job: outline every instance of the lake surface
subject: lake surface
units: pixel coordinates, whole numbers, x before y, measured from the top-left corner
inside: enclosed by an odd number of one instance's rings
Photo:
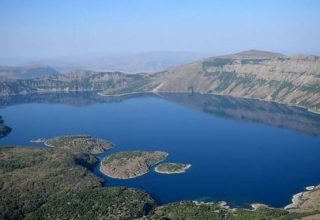
[[[128,97],[108,98],[89,93],[53,94],[9,97],[0,99],[0,114],[6,125],[13,129],[6,137],[0,139],[0,144],[36,145],[28,141],[33,138],[85,133],[96,137],[110,140],[116,144],[115,148],[100,157],[120,151],[131,150],[159,150],[169,152],[167,162],[191,163],[192,167],[186,173],[173,175],[158,174],[152,171],[143,176],[128,180],[117,180],[101,175],[97,166],[94,172],[105,179],[108,186],[128,186],[145,190],[162,203],[193,199],[208,201],[226,200],[229,204],[245,206],[253,202],[265,203],[277,207],[281,207],[289,203],[293,194],[302,191],[306,185],[320,184],[320,116],[301,109],[272,103],[218,96],[176,94],[155,96],[147,95]]]

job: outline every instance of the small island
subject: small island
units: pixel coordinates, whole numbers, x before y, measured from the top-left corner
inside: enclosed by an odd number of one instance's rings
[[[104,174],[108,176],[113,178],[124,179],[134,178],[148,173],[151,167],[165,159],[168,155],[168,153],[161,151],[128,151],[124,152],[121,152],[113,154],[101,161],[100,171]]]
[[[192,166],[190,165],[192,164],[175,163],[162,163],[155,167],[155,171],[159,173],[166,174],[172,174],[183,173]]]

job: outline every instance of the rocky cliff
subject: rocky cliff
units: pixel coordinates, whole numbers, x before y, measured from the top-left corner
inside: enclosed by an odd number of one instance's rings
[[[283,55],[268,52],[256,51],[248,51],[241,53],[227,56],[215,57],[192,63],[168,70],[156,76],[152,82],[153,86],[151,87],[153,92],[178,92],[201,93],[209,93],[267,100],[279,102],[292,105],[302,106],[316,111],[320,111],[320,58],[316,56],[301,56],[287,57]]]

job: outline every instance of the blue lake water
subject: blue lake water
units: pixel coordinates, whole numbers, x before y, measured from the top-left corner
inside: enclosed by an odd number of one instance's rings
[[[102,175],[96,167],[95,173],[105,179],[107,186],[128,186],[145,190],[162,203],[193,199],[209,201],[218,201],[223,200],[235,205],[246,205],[254,202],[265,203],[277,207],[281,207],[289,203],[293,194],[303,190],[305,186],[320,184],[320,116],[301,109],[271,103],[214,96],[188,95],[179,95],[147,96],[109,99],[90,94],[69,94],[65,95],[47,95],[15,97],[0,100],[0,113],[6,125],[12,128],[12,132],[0,140],[0,144],[35,145],[29,142],[32,138],[57,136],[68,134],[89,134],[95,137],[109,139],[117,146],[100,157],[120,151],[131,150],[159,150],[169,152],[167,162],[191,163],[192,167],[186,173],[173,175],[158,174],[152,171],[143,176],[128,180],[117,180]]]

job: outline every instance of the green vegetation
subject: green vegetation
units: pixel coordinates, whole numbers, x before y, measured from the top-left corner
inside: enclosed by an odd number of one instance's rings
[[[269,59],[241,59],[240,62],[242,65],[249,64],[258,64],[268,60],[271,60]]]
[[[1,148],[0,151],[0,200],[0,219],[20,219],[24,218],[26,214],[34,211],[47,202],[51,196],[62,191],[72,189],[81,189],[92,188],[101,186],[101,181],[87,169],[77,165],[74,159],[74,155],[60,149],[47,149],[25,148]]]
[[[287,81],[282,81],[284,82],[280,82],[276,84],[278,85],[276,90],[272,93],[272,98],[274,99],[278,96],[281,91],[286,89],[286,94],[290,92],[294,87],[295,86],[291,83]]]
[[[217,77],[220,82],[218,88],[217,86],[216,91],[220,92],[221,91],[225,90],[228,86],[229,87],[232,82],[238,78],[236,73],[234,72],[221,72],[223,73],[219,73]]]
[[[156,209],[153,214],[149,216],[149,219],[164,219],[187,220],[194,220],[198,219],[205,220],[222,220],[220,219],[229,220],[267,220],[271,219],[276,220],[287,220],[298,219],[305,216],[308,216],[320,213],[320,211],[311,212],[309,213],[291,213],[285,210],[281,209],[277,209],[265,207],[261,207],[255,210],[256,211],[251,210],[241,209],[231,210],[224,207],[218,204],[199,204],[194,202],[190,202],[182,202],[161,206]]]
[[[112,143],[105,140],[99,139],[94,138],[89,135],[68,135],[64,136],[61,136],[46,140],[45,143],[46,145],[58,148],[62,148],[71,150],[72,152],[98,154],[113,147]]]
[[[266,219],[284,220],[299,219],[305,216],[320,214],[320,209],[303,213],[295,213],[280,209],[261,207],[256,210],[237,209],[232,210],[218,203],[212,203],[208,204],[188,201],[158,206],[151,196],[140,190],[117,187],[106,188],[102,186],[101,180],[85,167],[79,165],[79,160],[84,164],[92,164],[98,160],[94,155],[87,153],[72,152],[69,148],[47,148],[13,147],[6,146],[0,150],[0,219],[88,219],[92,220],[105,219],[133,219],[137,218],[148,219],[208,219],[253,220]],[[130,159],[132,155],[126,152],[123,155]],[[141,152],[135,153],[142,156]],[[123,158],[116,155],[118,159]]]
[[[184,172],[191,167],[191,164],[175,163],[162,163],[155,167],[155,171],[161,173],[165,173],[169,174],[174,173],[180,173]]]
[[[320,85],[318,84],[308,84],[310,85],[305,85],[301,87],[301,89],[302,91],[306,91],[308,93],[320,93]]]
[[[156,204],[154,200],[149,195],[142,191],[120,187],[112,187],[110,188],[100,188],[76,190],[69,190],[56,194],[45,204],[36,211],[28,215],[26,219],[62,219],[68,220],[71,219],[85,219],[83,220],[92,219],[90,220],[99,219],[134,219],[146,215],[155,208]]]
[[[234,60],[229,58],[215,58],[212,60],[208,61],[204,61],[202,65],[203,66],[203,70],[208,70],[208,68],[213,67],[222,67],[226,65],[230,65],[233,64]]]

